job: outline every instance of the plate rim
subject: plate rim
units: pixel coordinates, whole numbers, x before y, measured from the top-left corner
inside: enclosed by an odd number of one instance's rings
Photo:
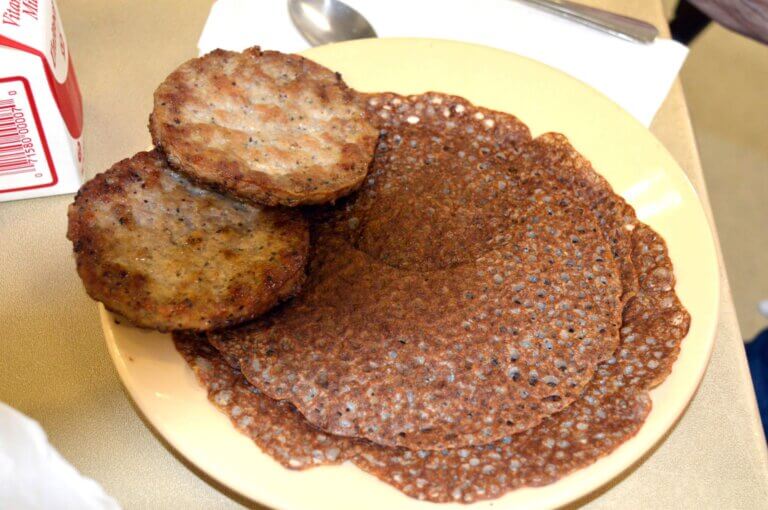
[[[548,508],[581,500],[639,466],[649,456],[653,454],[660,445],[677,425],[700,387],[711,358],[716,337],[717,318],[722,290],[720,265],[715,233],[701,196],[685,172],[664,146],[647,127],[598,90],[566,73],[536,60],[497,48],[476,44],[450,40],[421,38],[379,38],[381,39],[351,41],[314,48],[298,53],[302,55],[332,50],[342,45],[384,43],[469,47],[481,51],[491,51],[525,61],[537,67],[547,68],[549,72],[557,74],[588,92],[599,97],[600,101],[610,105],[627,121],[642,129],[672,164],[664,170],[683,184],[696,198],[694,207],[706,226],[707,249],[713,260],[715,277],[710,302],[714,317],[708,321],[709,325],[698,340],[706,343],[701,357],[702,361],[696,366],[695,383],[686,386],[681,398],[677,399],[673,411],[656,420],[653,430],[648,430],[648,418],[643,424],[637,434],[609,454],[589,465],[570,473],[552,484],[534,488],[523,488],[508,492],[496,499],[479,501],[471,504],[475,507],[499,501],[506,495],[522,491],[538,492],[542,489],[551,489],[563,481],[588,470],[605,459],[612,459],[620,465],[610,473],[601,473],[569,492],[568,496],[560,498],[545,497],[531,508]],[[121,355],[112,325],[113,315],[99,302],[100,321],[110,356],[116,367],[121,380],[136,409],[172,449],[172,454],[181,457],[205,474],[236,494],[256,503],[267,504],[276,508],[290,508],[265,491],[257,498],[234,488],[232,484],[198,463],[183,451],[171,435],[146,412],[137,394],[139,390],[131,377],[130,369]],[[643,447],[631,452],[624,447],[633,442],[644,430],[644,435],[653,435],[652,440]],[[682,340],[681,353],[690,337],[690,333]],[[215,413],[222,414],[210,403],[210,410]],[[656,388],[649,392],[653,402]],[[241,434],[235,428],[231,427],[234,434]],[[178,360],[186,365],[180,354]],[[678,363],[676,359],[672,372]],[[664,387],[666,380],[658,388]]]

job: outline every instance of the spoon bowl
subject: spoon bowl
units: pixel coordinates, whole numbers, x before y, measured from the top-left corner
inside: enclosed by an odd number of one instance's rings
[[[316,46],[355,39],[376,38],[377,34],[369,22],[357,11],[340,0],[288,0],[288,10],[293,23],[302,35],[312,46]]]

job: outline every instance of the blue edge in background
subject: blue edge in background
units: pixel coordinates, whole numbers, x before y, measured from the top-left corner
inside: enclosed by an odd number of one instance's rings
[[[766,436],[768,438],[768,329],[764,329],[753,341],[745,345],[748,362],[753,382],[761,419]]]

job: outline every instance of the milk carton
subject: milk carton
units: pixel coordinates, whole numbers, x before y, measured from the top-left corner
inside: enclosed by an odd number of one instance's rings
[[[4,201],[75,192],[82,182],[82,104],[79,90],[57,7],[53,0],[0,0],[0,201]]]

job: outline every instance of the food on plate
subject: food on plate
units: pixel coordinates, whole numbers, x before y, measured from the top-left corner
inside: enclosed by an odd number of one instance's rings
[[[303,281],[309,241],[307,222],[297,210],[267,208],[242,202],[198,186],[169,168],[161,153],[155,151],[139,153],[118,163],[82,186],[69,210],[68,238],[73,242],[78,272],[90,296],[140,326],[162,330],[206,330],[228,326],[249,320],[296,293]]]
[[[383,131],[371,174],[357,194],[335,207],[312,214],[313,252],[305,291],[293,301],[247,325],[197,336],[175,335],[176,345],[208,391],[209,398],[256,444],[288,468],[297,469],[349,461],[414,498],[437,502],[469,502],[498,497],[515,488],[548,484],[605,456],[636,434],[652,407],[648,392],[669,374],[691,320],[675,294],[672,266],[663,239],[635,217],[634,211],[562,136],[551,132],[532,140],[511,116],[478,108],[458,98],[432,93],[419,96],[373,95],[368,99]],[[537,417],[529,427],[508,427],[504,436],[457,447],[446,447],[446,436],[419,432],[398,443],[351,424],[365,416],[379,434],[390,416],[429,396],[431,377],[443,377],[442,385],[475,379],[472,397],[489,388],[515,389],[514,382],[524,382],[528,399],[500,389],[498,399],[483,400],[496,411],[512,400]],[[529,407],[531,400],[541,406],[549,395],[531,393],[540,386],[549,387],[542,368],[553,362],[570,376],[573,366],[589,374],[584,385],[556,395],[564,402],[555,413]],[[485,265],[478,274],[462,273],[461,286],[439,276],[488,259],[506,245],[510,255],[501,266]],[[534,295],[505,300],[527,290],[516,285],[516,268],[528,270]],[[309,405],[321,396],[338,418],[321,422]],[[570,315],[557,315],[563,304],[579,320],[573,334],[559,336]],[[457,311],[470,316],[460,324],[467,337],[451,337],[450,323]],[[459,344],[464,363],[445,364],[453,370],[424,369],[430,364],[441,367]],[[441,393],[439,401],[454,407],[464,387]],[[471,423],[464,420],[456,438],[475,434]],[[494,378],[494,368],[512,375],[503,387]],[[574,356],[564,363],[558,340],[563,340]],[[303,332],[297,317],[304,315],[316,335]],[[477,421],[497,431],[506,427],[485,420],[482,409]],[[365,326],[344,321],[359,309]],[[574,362],[577,353],[592,353],[584,365]],[[363,383],[384,395],[360,393]],[[575,301],[564,282],[574,283],[578,289]],[[577,305],[579,299],[592,301],[590,311]],[[377,308],[382,301],[390,306],[390,315]],[[508,356],[492,355],[498,343]],[[302,358],[315,372],[303,368],[296,358]],[[602,324],[581,339],[582,330]],[[481,287],[461,295],[473,282]],[[355,374],[347,379],[337,365]],[[572,246],[556,244],[562,235]],[[302,392],[302,378],[313,382]],[[460,308],[450,300],[462,295]],[[530,321],[514,322],[518,314]],[[507,135],[488,133],[492,127]],[[553,267],[559,279],[547,275]]]
[[[252,385],[274,399],[290,401],[314,426],[336,435],[363,437],[382,445],[435,450],[488,443],[528,429],[575,400],[592,377],[596,364],[609,358],[618,344],[621,312],[619,271],[593,212],[570,198],[569,190],[560,185],[546,191],[524,171],[533,164],[515,153],[525,144],[509,144],[510,134],[528,133],[512,115],[486,114],[464,100],[438,94],[427,96],[370,98],[384,131],[370,175],[358,193],[332,214],[313,223],[313,254],[304,291],[290,302],[253,323],[212,334],[215,345],[243,343],[242,372]]]
[[[547,417],[537,426],[519,434],[512,434],[487,445],[434,451],[384,447],[365,440],[327,434],[310,425],[288,402],[273,400],[249,384],[239,371],[236,357],[228,359],[209,344],[204,335],[173,335],[177,348],[194,370],[213,404],[228,416],[236,428],[253,439],[257,445],[287,468],[298,469],[350,461],[414,498],[436,502],[470,502],[498,497],[515,488],[548,484],[609,454],[637,433],[652,407],[648,392],[668,374],[688,329],[690,318],[672,291],[673,281],[668,274],[652,277],[660,268],[671,270],[671,263],[663,240],[647,226],[635,221],[630,262],[645,283],[628,302],[619,345],[615,354],[601,364],[580,398],[563,411]]]
[[[240,53],[218,50],[179,66],[157,89],[149,127],[157,148],[122,161],[84,185],[70,207],[68,236],[74,245],[78,271],[90,295],[140,326],[173,332],[174,344],[205,387],[210,401],[264,451],[290,470],[349,461],[413,498],[435,502],[470,502],[494,498],[521,487],[546,485],[611,453],[638,432],[652,407],[648,392],[669,374],[691,320],[675,293],[674,273],[664,240],[647,226],[562,134],[546,133],[533,139],[527,126],[514,116],[474,105],[463,98],[435,92],[404,96],[393,93],[361,94],[347,87],[338,74],[302,57],[255,48]]]
[[[291,206],[329,202],[347,194],[359,186],[367,174],[378,132],[368,120],[361,96],[346,85],[340,75],[303,57],[252,48],[241,52],[218,50],[182,64],[156,89],[150,127],[154,143],[162,148],[172,165],[195,180],[218,189],[261,204]]]

